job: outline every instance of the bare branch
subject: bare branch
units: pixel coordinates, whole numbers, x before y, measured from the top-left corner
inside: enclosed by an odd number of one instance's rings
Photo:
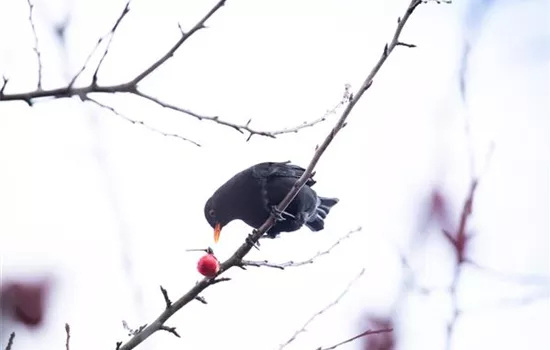
[[[295,340],[301,333],[305,332],[307,327],[318,317],[333,307],[337,305],[364,273],[365,269],[363,268],[359,273],[359,274],[355,276],[353,280],[348,283],[348,284],[341,294],[339,294],[337,298],[314,314],[304,323],[302,327],[295,332],[287,341],[279,346],[279,350],[283,349]]]
[[[5,348],[5,350],[11,350],[15,336],[15,332],[12,332],[9,337],[8,342]]]
[[[33,51],[35,52],[37,59],[38,72],[38,76],[37,89],[42,91],[42,65],[41,54],[38,45],[38,37],[35,25],[33,16],[34,12],[34,5],[30,0],[26,0],[29,8],[29,21],[31,25],[32,30],[34,39],[34,44]]]
[[[384,333],[388,333],[393,331],[393,328],[387,328],[389,329],[370,330],[370,329],[359,334],[353,337],[348,339],[329,347],[324,348],[322,347],[317,348],[316,350],[333,350],[341,346],[354,341],[363,337],[371,335]]]
[[[129,0],[126,4],[123,10],[112,27],[107,34],[103,35],[97,42],[95,46],[87,57],[84,63],[75,76],[71,80],[68,85],[69,89],[73,87],[74,84],[78,78],[84,71],[87,67],[91,59],[105,39],[109,38],[109,40],[103,54],[94,72],[92,79],[92,86],[95,86],[97,83],[97,76],[100,68],[107,54],[115,33],[123,19],[129,12],[129,7],[132,0]]]
[[[181,38],[177,41],[175,45],[171,48],[159,59],[132,80],[133,85],[136,85],[149,75],[164,63],[171,57],[172,57],[182,44],[193,35],[193,34],[201,29],[205,28],[205,24],[208,19],[213,15],[222,7],[225,5],[226,0],[220,0],[196,25],[187,32],[182,34]]]
[[[292,133],[297,133],[299,130],[316,125],[326,120],[326,116],[330,111],[322,117],[309,122],[304,122],[298,126],[272,131],[262,131],[249,127],[251,120],[250,120],[245,124],[237,124],[222,120],[219,116],[211,116],[199,114],[187,109],[162,101],[155,97],[138,90],[132,92],[138,96],[150,101],[162,107],[186,114],[196,118],[199,120],[212,122],[229,127],[242,134],[246,132],[250,134],[247,139],[248,142],[253,135],[257,135],[272,138],[274,138],[278,135]]]
[[[292,261],[288,261],[283,263],[272,263],[266,260],[262,261],[258,261],[242,260],[241,264],[243,266],[266,267],[275,268],[283,270],[288,267],[296,267],[305,265],[313,263],[316,259],[320,257],[328,254],[335,248],[343,241],[349,238],[352,234],[356,232],[361,231],[362,227],[359,227],[350,231],[340,238],[327,249],[323,251],[318,252],[313,256],[306,260],[297,262]]]
[[[66,350],[70,350],[70,326],[67,322],[65,325],[66,337]]]
[[[198,147],[202,147],[198,142],[174,133],[167,133],[146,124],[145,122],[141,121],[134,120],[122,114],[112,107],[105,104],[94,99],[90,97],[86,97],[84,101],[89,101],[101,107],[110,111],[117,116],[130,123],[136,125],[140,125],[147,129],[151,131],[159,134],[166,137],[172,137],[180,139],[193,144]]]
[[[297,181],[292,189],[276,208],[283,212],[312,174],[316,165],[323,154],[338,133],[344,126],[349,115],[366,90],[371,86],[374,78],[389,56],[397,46],[402,31],[409,18],[421,2],[420,0],[412,0],[409,5],[403,17],[399,22],[390,43],[386,47],[383,53],[355,95],[350,94],[349,102],[335,125],[315,152],[305,172]],[[157,318],[140,332],[123,345],[117,345],[117,350],[129,350],[134,348],[160,329],[169,318],[186,305],[197,298],[202,291],[221,280],[219,279],[205,277],[194,286],[167,309],[163,310]],[[242,260],[274,223],[275,218],[272,214],[262,226],[249,235],[243,244],[235,251],[233,255],[221,264],[217,276],[221,275],[233,267],[238,266]],[[221,6],[226,1],[222,1],[217,5]],[[213,14],[212,10],[209,15]]]
[[[132,0],[129,0],[112,28],[110,32],[111,34],[110,36],[103,54],[99,61],[92,78],[92,85],[97,85],[98,74],[102,64],[108,53],[116,31],[118,27],[124,18],[129,12],[129,6]]]

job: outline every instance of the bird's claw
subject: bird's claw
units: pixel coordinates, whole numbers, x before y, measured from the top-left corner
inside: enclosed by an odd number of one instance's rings
[[[276,207],[278,206],[273,205],[272,207],[271,205],[271,212],[274,217],[276,221],[282,221],[286,220],[283,216],[283,214],[293,219],[295,219],[295,216],[285,211],[280,210]]]

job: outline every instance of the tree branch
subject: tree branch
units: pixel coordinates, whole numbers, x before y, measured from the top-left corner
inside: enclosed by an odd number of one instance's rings
[[[402,18],[399,18],[397,26],[390,43],[385,45],[384,49],[379,59],[355,94],[349,96],[349,102],[335,125],[315,152],[303,175],[297,181],[291,190],[276,208],[283,212],[309,178],[322,155],[345,124],[349,115],[366,90],[372,85],[374,78],[389,56],[397,46],[403,28],[416,8],[421,4],[421,0],[412,0]],[[134,348],[160,329],[169,318],[173,316],[176,312],[193,300],[204,290],[218,281],[214,278],[205,277],[169,307],[162,311],[160,315],[150,324],[124,344],[117,344],[117,350],[129,350]],[[243,244],[236,250],[232,256],[222,263],[217,276],[240,264],[242,260],[250,251],[258,241],[274,223],[275,218],[272,214],[262,226],[249,235]],[[224,0],[217,4],[222,5]]]
[[[171,109],[199,119],[216,123],[233,129],[243,134],[248,133],[247,142],[255,135],[272,138],[282,134],[295,133],[302,129],[308,128],[325,121],[328,114],[334,113],[335,109],[347,103],[349,95],[348,86],[343,100],[336,107],[329,111],[322,117],[290,127],[272,131],[262,131],[250,127],[251,119],[244,125],[223,120],[218,116],[209,116],[193,112],[191,110],[173,105],[140,90],[137,85],[163,64],[194,34],[201,29],[206,28],[205,23],[224,5],[226,0],[219,0],[202,19],[191,28],[188,32],[184,32],[180,25],[181,36],[177,42],[163,55],[148,67],[127,82],[111,85],[101,85],[97,83],[99,71],[106,57],[115,34],[124,19],[130,11],[131,0],[128,1],[109,32],[99,39],[82,66],[71,80],[67,86],[47,90],[43,90],[40,85],[36,90],[27,92],[6,94],[4,90],[8,79],[5,79],[0,92],[0,101],[22,101],[30,105],[37,99],[48,98],[58,99],[78,96],[82,101],[87,100],[100,104],[97,100],[90,98],[90,94],[110,94],[119,93],[130,94],[150,101],[165,108]],[[74,87],[77,80],[88,67],[92,58],[97,52],[102,43],[109,38],[106,47],[94,71],[89,85],[82,87]],[[171,136],[188,141],[198,146],[198,143],[175,134],[164,133],[140,123],[152,131],[160,133],[166,136]],[[113,111],[113,108],[102,104],[103,107]],[[41,65],[39,71],[39,84],[41,80]],[[40,52],[36,49],[38,57]]]
[[[9,337],[8,342],[5,348],[5,350],[11,350],[11,348],[12,348],[15,336],[15,332],[12,332]]]
[[[242,260],[240,266],[266,267],[275,268],[283,270],[288,267],[296,267],[311,264],[318,258],[328,254],[343,241],[349,238],[352,234],[356,232],[361,231],[361,226],[355,229],[350,231],[340,238],[327,249],[323,251],[318,252],[313,256],[306,260],[297,262],[292,261],[288,261],[283,263],[272,263],[266,260],[262,261],[258,261]]]
[[[70,350],[70,326],[67,322],[65,325],[66,337],[66,350]]]
[[[355,278],[351,281],[348,284],[341,294],[339,294],[337,298],[323,308],[318,311],[314,314],[304,323],[302,327],[295,332],[287,341],[279,346],[279,350],[282,350],[295,340],[301,333],[305,332],[307,327],[318,317],[319,317],[333,307],[337,305],[344,296],[349,292],[352,287],[359,279],[364,273],[365,269],[363,268]]]
[[[333,350],[337,348],[342,345],[352,342],[363,337],[371,335],[384,333],[388,333],[393,331],[393,328],[387,328],[389,329],[370,330],[370,329],[359,334],[353,337],[336,344],[329,347],[324,348],[322,347],[317,348],[316,350]]]
[[[26,0],[29,8],[29,20],[32,30],[34,39],[34,43],[33,50],[35,53],[37,58],[38,74],[37,90],[42,90],[42,65],[41,54],[38,45],[38,37],[35,25],[33,16],[34,12],[34,5],[30,0]]]

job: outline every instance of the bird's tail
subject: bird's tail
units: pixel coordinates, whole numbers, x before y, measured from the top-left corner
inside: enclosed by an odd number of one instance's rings
[[[328,198],[319,196],[320,203],[316,210],[316,214],[309,220],[305,224],[310,230],[315,231],[320,231],[324,229],[324,220],[330,212],[331,208],[339,202],[339,198]]]

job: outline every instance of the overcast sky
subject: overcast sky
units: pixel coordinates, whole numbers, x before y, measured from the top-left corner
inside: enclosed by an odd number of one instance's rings
[[[359,324],[364,311],[390,312],[402,281],[399,250],[408,251],[408,240],[421,226],[430,192],[437,185],[448,197],[456,221],[472,175],[484,169],[471,228],[478,234],[472,257],[482,265],[513,274],[549,275],[549,63],[550,53],[549,2],[544,0],[469,0],[456,5],[422,4],[404,30],[403,41],[417,45],[416,49],[397,48],[317,167],[317,193],[341,199],[326,221],[325,231],[313,233],[306,229],[263,244],[261,251],[251,251],[250,258],[279,262],[306,259],[329,246],[339,237],[361,225],[363,229],[315,264],[283,271],[263,269],[229,271],[232,281],[209,288],[203,295],[210,304],[190,303],[167,323],[178,328],[182,339],[161,333],[149,338],[140,348],[241,349],[277,349],[314,313],[332,301],[363,267],[367,271],[341,302],[308,328],[288,349],[310,349],[330,345],[362,331]],[[116,341],[128,339],[120,321],[126,320],[132,328],[153,321],[165,305],[157,286],[163,285],[175,300],[201,279],[195,268],[200,255],[183,249],[213,246],[212,231],[203,216],[203,204],[215,189],[235,173],[257,162],[290,160],[305,167],[342,110],[316,126],[274,139],[255,136],[249,141],[235,130],[164,109],[133,96],[106,95],[96,97],[124,115],[168,133],[175,133],[200,143],[201,147],[132,124],[106,110],[75,100],[42,100],[30,108],[23,102],[0,102],[0,248],[3,279],[52,272],[57,278],[45,327],[34,333],[19,327],[13,349],[64,348],[64,322],[72,324],[72,349],[113,349]],[[228,0],[226,5],[164,65],[140,84],[143,90],[181,107],[243,125],[252,117],[251,127],[261,130],[277,130],[319,118],[341,100],[347,83],[355,92],[377,59],[410,1],[361,0]],[[464,315],[456,331],[453,349],[516,348],[549,349],[548,296],[523,305],[499,305],[499,300],[517,299],[537,292],[477,274],[464,283]],[[63,86],[77,72],[101,35],[107,33],[125,5],[125,1],[36,0],[35,19],[43,65],[43,88]],[[134,0],[116,35],[98,77],[100,85],[128,81],[165,53],[181,35],[177,23],[189,30],[215,1]],[[37,80],[36,56],[26,0],[0,1],[0,73],[11,78],[6,93],[34,90]],[[444,292],[429,298],[411,296],[399,312],[405,321],[397,333],[406,341],[402,349],[443,349],[448,308]],[[436,239],[419,248],[412,261],[422,283],[437,288],[448,284],[452,261],[449,248]],[[250,229],[236,221],[225,228],[214,252],[221,259],[227,258],[244,240]],[[60,42],[53,29],[69,18],[65,42]],[[76,85],[87,85],[92,74],[88,71]],[[485,156],[493,143],[494,151],[487,167]],[[4,344],[10,331],[2,327],[1,339]],[[357,349],[357,343],[340,349]]]

